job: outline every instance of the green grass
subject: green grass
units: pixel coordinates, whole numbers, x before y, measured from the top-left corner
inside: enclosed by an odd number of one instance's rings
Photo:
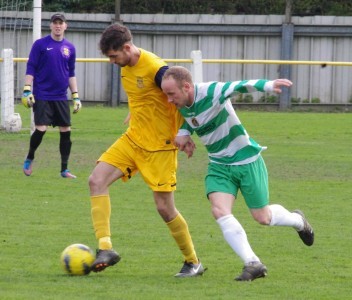
[[[69,169],[79,177],[75,180],[62,179],[59,175],[60,167],[57,129],[49,129],[36,155],[33,176],[23,176],[22,165],[29,145],[29,129],[16,134],[0,133],[1,190],[0,209],[0,299],[270,299],[350,299],[352,274],[350,250],[352,246],[351,222],[352,168],[352,114],[247,112],[239,111],[239,116],[252,137],[269,149],[263,153],[269,172],[271,203],[280,203],[290,210],[301,208],[315,229],[316,241],[312,247],[305,247],[292,228],[265,227],[254,222],[240,196],[233,211],[246,230],[251,246],[269,269],[269,277],[249,283],[239,283],[232,279],[241,272],[242,263],[225,242],[218,226],[211,216],[209,202],[205,199],[203,180],[207,165],[207,155],[197,139],[197,150],[193,158],[187,159],[182,152],[179,157],[178,188],[176,194],[176,204],[188,222],[198,254],[208,270],[202,278],[176,279],[172,277],[182,267],[182,258],[165,225],[155,210],[151,192],[138,175],[128,183],[117,182],[111,186],[112,212],[111,223],[114,247],[121,253],[122,259],[118,265],[101,273],[78,277],[64,275],[59,262],[61,251],[71,243],[84,243],[94,249],[96,245],[90,217],[90,204],[87,180],[97,158],[127,128],[122,122],[127,113],[126,107],[117,108],[85,107],[80,113],[73,116],[73,145]],[[16,106],[16,111],[20,113],[25,127],[29,128],[29,113],[21,106]]]

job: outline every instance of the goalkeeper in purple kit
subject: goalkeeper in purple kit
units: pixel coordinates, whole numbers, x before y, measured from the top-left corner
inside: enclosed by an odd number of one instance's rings
[[[60,141],[59,146],[61,157],[61,169],[60,173],[63,178],[77,178],[68,169],[68,162],[71,150],[71,121],[69,104],[67,94],[68,87],[72,93],[73,107],[73,113],[77,113],[81,108],[81,102],[79,98],[75,73],[76,51],[74,45],[64,38],[64,33],[67,28],[66,17],[61,14],[55,14],[51,17],[50,24],[51,34],[35,41],[30,52],[25,78],[22,100],[23,105],[28,108],[33,107],[35,130],[31,136],[30,141],[29,151],[23,165],[23,171],[26,176],[32,175],[32,168],[35,152],[41,143],[48,126],[59,127],[60,135]]]

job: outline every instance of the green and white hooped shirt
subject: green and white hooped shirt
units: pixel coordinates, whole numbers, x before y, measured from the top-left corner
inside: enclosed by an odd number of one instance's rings
[[[249,80],[230,82],[215,82],[199,83],[195,84],[195,98],[192,106],[180,108],[180,112],[186,120],[179,130],[178,136],[189,135],[195,132],[200,138],[207,150],[210,161],[216,163],[230,165],[240,165],[247,164],[256,160],[260,154],[261,151],[267,149],[254,141],[248,134],[238,118],[230,100],[236,93],[249,93],[258,91],[263,92],[269,92],[273,91],[273,81],[261,80]]]

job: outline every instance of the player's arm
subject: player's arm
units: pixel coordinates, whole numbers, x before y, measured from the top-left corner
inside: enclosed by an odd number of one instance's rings
[[[196,147],[194,142],[190,136],[193,131],[193,130],[187,123],[179,113],[180,120],[183,120],[183,124],[179,130],[177,135],[174,140],[174,144],[180,151],[184,151],[188,157],[188,158],[192,157],[194,151]],[[162,78],[164,74],[169,67],[167,66],[162,66],[158,71],[156,74],[154,79],[157,86],[161,89],[161,86]]]
[[[26,76],[25,74],[24,85],[27,85],[32,86],[32,85],[34,78],[32,75],[27,74]]]
[[[32,93],[32,85],[34,78],[32,75],[26,74],[28,75],[25,75],[24,85],[23,92],[21,99],[22,102],[25,107],[29,108],[33,106],[35,102],[35,99],[33,94]]]
[[[185,121],[184,122],[178,131],[178,132],[174,140],[174,144],[180,151],[184,151],[188,157],[188,158],[192,157],[193,153],[196,148],[196,146],[194,142],[191,137],[191,135],[194,131],[192,127]]]
[[[174,140],[174,145],[181,151],[185,152],[188,158],[192,157],[194,151],[196,147],[196,146],[190,135],[177,135]]]
[[[281,93],[282,91],[281,87],[291,87],[293,83],[290,80],[286,79],[277,79],[273,81],[273,86],[272,91],[276,93]]]
[[[161,86],[162,78],[164,74],[169,67],[167,66],[162,66],[157,72],[154,78],[154,80],[157,86],[161,89]]]
[[[82,107],[78,92],[77,81],[75,76],[69,78],[69,87],[71,91],[72,95],[73,105],[73,113],[77,113]]]
[[[42,51],[46,46],[42,45],[42,39],[37,39],[33,44],[31,50],[29,54],[29,58],[27,62],[24,83],[23,93],[21,99],[22,102],[25,107],[29,108],[33,106],[35,102],[35,99],[33,93],[33,88],[34,74],[36,74],[39,65],[41,60],[41,55]]]
[[[265,80],[267,79],[256,79],[254,80],[246,80],[230,82],[222,83],[219,84],[223,84],[222,95],[225,97],[220,97],[220,101],[225,101],[225,99],[233,96],[238,93],[251,93],[259,91],[260,92],[269,92],[282,93],[282,87],[288,87],[292,86],[292,82],[287,79]]]

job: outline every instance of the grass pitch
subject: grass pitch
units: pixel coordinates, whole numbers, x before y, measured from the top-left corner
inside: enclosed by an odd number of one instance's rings
[[[261,226],[252,220],[241,196],[236,202],[234,213],[244,227],[252,247],[268,268],[268,277],[251,282],[237,282],[232,279],[241,272],[242,263],[225,242],[218,226],[211,216],[209,202],[205,199],[203,180],[207,165],[207,155],[196,137],[198,149],[189,161],[183,153],[179,154],[178,188],[176,192],[176,204],[188,222],[199,257],[208,270],[202,278],[176,279],[172,276],[182,267],[182,257],[162,220],[156,212],[151,192],[138,175],[128,183],[117,182],[111,186],[112,212],[111,226],[114,247],[122,256],[121,262],[101,273],[75,277],[65,275],[60,265],[60,254],[65,247],[73,243],[84,243],[93,249],[97,246],[91,226],[89,193],[87,179],[99,155],[127,128],[122,122],[127,113],[127,108],[84,107],[79,114],[73,115],[72,150],[69,168],[78,177],[75,181],[59,177],[60,163],[58,146],[59,135],[56,129],[49,130],[36,154],[32,176],[26,177],[22,172],[22,165],[29,146],[29,129],[16,134],[0,133],[1,190],[0,209],[0,299],[271,299],[346,299],[351,297],[352,266],[350,252],[352,245],[351,223],[352,167],[352,114],[296,113],[278,113],[238,111],[239,116],[250,135],[261,144],[269,147],[263,154],[269,173],[271,203],[280,203],[290,210],[302,208],[315,230],[316,240],[312,247],[305,247],[292,228]],[[15,111],[20,112],[24,126],[29,128],[29,111],[17,105]]]

